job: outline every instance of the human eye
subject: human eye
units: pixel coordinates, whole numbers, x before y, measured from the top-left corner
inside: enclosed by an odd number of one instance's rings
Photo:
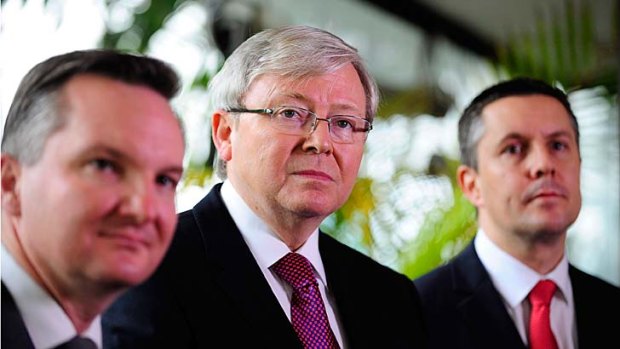
[[[302,121],[306,119],[309,113],[303,109],[291,107],[282,107],[277,111],[275,116],[279,119],[288,120],[302,120]]]
[[[173,176],[162,174],[163,175],[158,175],[156,178],[156,182],[159,186],[169,188],[173,190],[175,190],[179,182],[179,179]]]
[[[342,116],[336,116],[331,118],[331,123],[333,128],[334,127],[341,129],[353,130],[357,130],[357,127],[355,127],[355,122],[356,120],[350,117]]]
[[[551,146],[553,150],[558,151],[562,151],[568,149],[568,145],[566,142],[562,141],[552,141]]]
[[[96,158],[89,161],[88,165],[93,168],[98,172],[113,173],[120,173],[120,166],[113,160],[105,158]]]
[[[501,153],[503,154],[516,155],[523,153],[524,149],[523,145],[519,143],[513,143],[507,145],[503,148]]]

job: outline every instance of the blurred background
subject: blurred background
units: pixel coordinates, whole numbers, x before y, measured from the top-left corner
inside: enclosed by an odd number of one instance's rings
[[[213,173],[215,150],[211,143],[209,120],[206,110],[205,86],[234,48],[252,34],[265,28],[291,24],[305,24],[329,30],[358,49],[379,83],[383,99],[375,125],[366,144],[366,153],[354,192],[345,206],[326,220],[321,229],[380,262],[413,278],[447,261],[465,246],[476,231],[474,210],[456,186],[454,174],[459,161],[456,126],[460,112],[477,93],[497,81],[514,76],[526,75],[544,79],[566,90],[580,124],[581,136],[583,209],[568,235],[569,260],[578,267],[620,286],[620,155],[618,97],[619,69],[618,2],[614,0],[402,0],[398,1],[360,0],[1,0],[0,25],[0,108],[3,123],[19,81],[33,65],[53,55],[79,49],[103,47],[150,54],[171,63],[184,79],[182,93],[173,103],[186,124],[188,143],[185,177],[178,190],[178,211],[190,208],[219,180]]]

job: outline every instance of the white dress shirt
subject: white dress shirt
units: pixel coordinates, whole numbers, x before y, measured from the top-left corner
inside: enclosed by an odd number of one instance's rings
[[[251,210],[227,179],[223,184],[221,190],[222,198],[230,214],[264,275],[287,317],[291,321],[291,301],[293,290],[289,284],[282,280],[269,268],[288,253],[291,252],[287,245]],[[303,245],[295,252],[301,254],[312,263],[331,328],[341,348],[345,348],[345,342],[340,330],[340,324],[336,309],[335,301],[328,288],[325,271],[319,251],[318,244],[319,232],[317,228]]]
[[[15,260],[2,244],[1,251],[2,281],[12,296],[22,317],[35,349],[48,349],[53,348],[77,335],[75,328],[69,318],[57,302],[40,286],[35,282]],[[102,348],[102,337],[100,317],[96,317],[89,328],[80,335],[93,339],[98,348]]]
[[[559,349],[577,349],[577,335],[572,287],[569,279],[567,251],[565,251],[564,256],[556,268],[546,275],[541,275],[501,249],[491,241],[481,228],[476,235],[474,243],[477,254],[490,276],[493,284],[498,291],[508,312],[515,323],[524,343],[528,345],[528,326],[531,307],[527,298],[530,291],[540,280],[551,279],[558,287],[552,299],[550,312],[551,320],[551,327],[557,342]]]

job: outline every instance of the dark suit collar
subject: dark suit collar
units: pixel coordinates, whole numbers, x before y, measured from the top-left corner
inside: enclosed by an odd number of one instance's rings
[[[23,321],[22,317],[12,296],[4,284],[3,282],[1,288],[1,326],[1,347],[7,349],[34,349],[34,346]]]
[[[508,348],[505,343],[515,343],[514,348],[525,349],[521,338],[512,320],[508,314],[501,297],[493,285],[476,252],[472,241],[461,254],[457,256],[452,270],[452,289],[457,298],[458,308],[462,315],[466,324],[469,324],[474,341],[478,340],[482,343],[497,343],[497,347]]]
[[[237,304],[239,313],[245,318],[250,326],[255,329],[254,336],[266,336],[266,342],[279,343],[278,347],[294,348],[300,344],[292,327],[242,236],[225,206],[220,195],[221,183],[215,186],[206,197],[193,208],[192,213],[200,231],[208,264],[212,267],[216,282],[231,298],[233,304]]]
[[[363,305],[371,300],[360,297],[366,292],[359,292],[358,287],[364,287],[363,274],[359,269],[359,264],[350,264],[354,259],[346,258],[345,253],[349,253],[348,248],[323,232],[319,232],[319,249],[324,266],[329,289],[336,302],[336,310],[339,316],[341,332],[349,348],[360,348],[368,347],[368,338],[376,337],[377,328],[368,321],[368,317],[364,313]]]

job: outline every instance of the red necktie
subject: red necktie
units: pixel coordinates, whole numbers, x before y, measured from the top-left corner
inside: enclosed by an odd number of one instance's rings
[[[291,319],[294,330],[306,349],[312,348],[319,349],[337,349],[339,346],[330,327],[325,308],[318,286],[311,263],[306,258],[299,254],[295,253],[289,253],[271,266],[271,269],[282,279],[292,286],[293,290],[293,296],[291,302]]]
[[[551,300],[556,290],[556,286],[554,282],[550,280],[542,280],[537,283],[528,296],[532,307],[529,326],[529,339],[530,349],[557,349],[558,347],[550,325],[550,306]]]

